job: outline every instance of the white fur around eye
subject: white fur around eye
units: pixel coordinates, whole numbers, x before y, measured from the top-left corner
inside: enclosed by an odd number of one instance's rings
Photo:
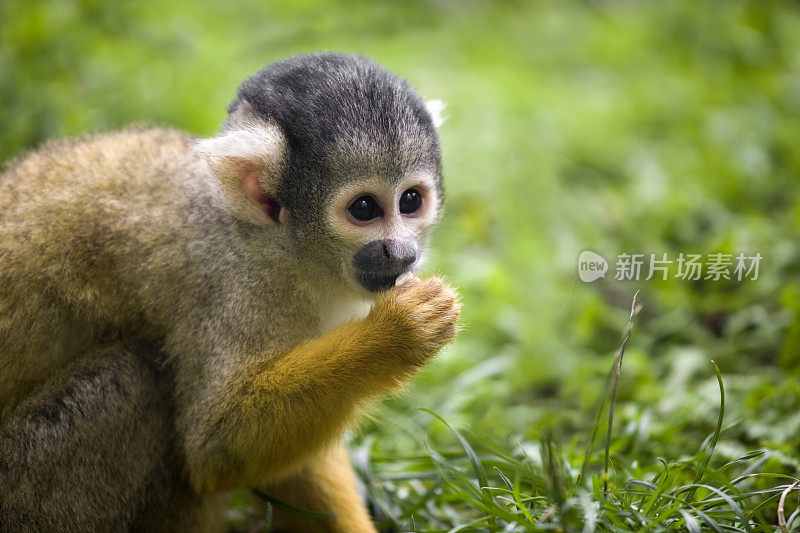
[[[430,100],[425,103],[427,111],[431,117],[432,121],[434,125],[437,129],[442,125],[445,119],[443,115],[446,106],[443,101],[439,100]]]

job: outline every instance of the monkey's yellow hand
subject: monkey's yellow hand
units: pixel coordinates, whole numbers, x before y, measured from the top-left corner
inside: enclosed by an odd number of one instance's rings
[[[413,277],[399,285],[379,294],[370,315],[365,319],[396,347],[397,355],[413,365],[422,365],[445,345],[453,340],[459,329],[460,305],[456,292],[437,277],[422,279]]]

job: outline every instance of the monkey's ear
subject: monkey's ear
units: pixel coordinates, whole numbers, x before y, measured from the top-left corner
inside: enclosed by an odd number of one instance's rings
[[[443,113],[446,106],[441,100],[430,100],[425,102],[426,109],[431,117],[434,127],[438,129],[442,124],[445,120]]]
[[[241,219],[261,225],[281,226],[288,221],[289,213],[275,197],[279,178],[283,165],[286,149],[285,137],[276,125],[265,124],[256,126],[240,126],[225,130],[215,137],[198,140],[194,145],[194,150],[203,156],[221,183],[226,199],[234,212]]]

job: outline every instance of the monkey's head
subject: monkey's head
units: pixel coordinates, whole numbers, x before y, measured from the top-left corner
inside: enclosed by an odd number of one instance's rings
[[[378,64],[362,56],[324,53],[299,56],[271,64],[243,82],[229,109],[229,117],[218,136],[198,142],[195,148],[205,156],[223,186],[228,204],[240,220],[262,227],[261,231],[288,242],[288,250],[309,265],[344,278],[351,285],[372,292],[391,287],[399,275],[417,268],[423,258],[429,228],[439,219],[443,201],[442,177],[438,133],[440,105],[437,101],[426,104],[409,84]]]

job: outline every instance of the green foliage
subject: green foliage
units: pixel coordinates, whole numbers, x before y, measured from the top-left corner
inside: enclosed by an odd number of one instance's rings
[[[593,445],[600,426],[602,407],[595,422],[581,469],[569,463],[574,454],[561,451],[552,433],[545,432],[538,443],[516,441],[514,446],[500,445],[477,436],[479,450],[466,436],[433,411],[422,409],[451,430],[461,449],[445,453],[423,442],[428,454],[389,457],[371,455],[372,442],[358,450],[356,465],[368,489],[382,528],[403,531],[453,532],[465,530],[504,531],[712,531],[773,532],[777,514],[792,531],[800,528],[797,510],[787,518],[777,503],[800,482],[790,475],[770,471],[768,450],[749,451],[714,468],[709,468],[723,429],[726,405],[723,378],[717,365],[712,362],[719,388],[719,410],[716,426],[694,455],[675,460],[640,461],[641,454],[624,454],[626,443],[611,436],[613,416],[609,416],[603,455]],[[620,375],[622,356],[632,326],[629,322],[606,388],[598,402],[614,415],[616,386]],[[592,465],[603,462],[603,469],[588,478],[584,475]],[[609,452],[613,448],[613,474],[609,472]]]
[[[169,124],[204,136],[216,130],[239,81],[268,62],[294,53],[329,49],[365,53],[405,76],[426,96],[447,101],[449,118],[441,129],[448,197],[447,210],[429,263],[463,294],[466,331],[420,378],[409,393],[385,402],[353,438],[352,447],[373,507],[390,528],[415,531],[560,529],[565,530],[771,530],[776,523],[776,494],[800,473],[800,296],[800,142],[800,10],[795,3],[727,1],[705,2],[457,2],[333,3],[317,0],[290,3],[139,0],[135,2],[0,0],[0,160],[50,138],[121,127],[130,122]],[[577,255],[588,248],[612,260],[620,253],[760,253],[764,257],[757,281],[615,280],[613,260],[607,278],[586,284],[576,277]],[[600,451],[592,450],[589,474],[579,482],[577,477],[621,328],[635,290],[644,306],[626,351],[611,429],[609,491],[604,493]],[[708,360],[719,364],[727,389],[725,423],[718,433],[718,382]],[[706,436],[718,438],[706,472],[693,484],[706,457]],[[786,502],[788,519],[798,500],[792,496]],[[243,502],[231,511],[242,520]],[[418,407],[434,411],[449,427]],[[457,437],[451,428],[470,428]]]

